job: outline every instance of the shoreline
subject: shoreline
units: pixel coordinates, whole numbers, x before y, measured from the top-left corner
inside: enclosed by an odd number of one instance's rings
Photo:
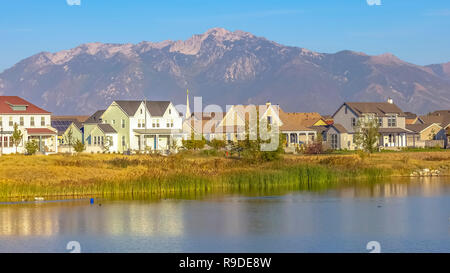
[[[367,157],[355,154],[335,155],[285,155],[280,160],[256,164],[249,163],[239,159],[190,153],[179,154],[167,157],[143,155],[128,156],[105,154],[67,156],[69,155],[32,156],[12,155],[0,157],[0,199],[43,197],[60,196],[59,197],[153,194],[201,192],[206,193],[218,190],[224,191],[243,190],[264,190],[290,188],[325,188],[334,183],[359,180],[363,181],[396,178],[445,177],[450,176],[450,151],[438,152],[413,152],[377,153]],[[432,170],[439,170],[439,175],[427,176],[411,176],[412,172],[426,168]]]

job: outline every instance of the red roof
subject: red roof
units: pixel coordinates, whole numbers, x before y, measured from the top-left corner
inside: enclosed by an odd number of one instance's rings
[[[35,105],[17,96],[0,96],[0,114],[50,114],[50,112],[38,107]],[[26,110],[13,110],[12,106],[26,106]]]
[[[31,135],[53,135],[57,134],[56,132],[51,130],[47,128],[26,128],[28,134]]]

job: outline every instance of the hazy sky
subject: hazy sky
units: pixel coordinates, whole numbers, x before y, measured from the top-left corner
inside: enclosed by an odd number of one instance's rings
[[[0,0],[0,71],[13,65],[22,59],[42,51],[53,52],[74,47],[80,44],[90,42],[137,43],[144,40],[153,41],[188,39],[193,34],[202,33],[213,27],[223,27],[230,30],[244,30],[282,44],[302,47],[319,52],[335,52],[346,49],[365,52],[372,55],[390,52],[407,61],[418,64],[442,63],[450,61],[450,0],[308,0],[257,0],[179,0],[175,1],[117,0]]]

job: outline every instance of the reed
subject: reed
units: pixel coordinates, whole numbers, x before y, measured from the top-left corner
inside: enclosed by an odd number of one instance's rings
[[[60,155],[48,156],[32,156],[10,155],[0,157],[0,199],[59,196],[69,197],[92,196],[109,196],[113,195],[128,196],[145,195],[168,196],[180,194],[201,194],[219,192],[223,193],[246,192],[271,192],[279,190],[324,190],[335,185],[358,180],[379,180],[387,177],[406,174],[411,170],[418,167],[440,167],[450,170],[450,153],[428,153],[424,154],[416,153],[405,153],[401,156],[390,154],[378,154],[362,159],[357,155],[286,156],[278,161],[253,164],[237,159],[233,159],[216,156],[177,155],[168,157],[141,155],[132,156],[114,155],[91,155],[69,156]]]

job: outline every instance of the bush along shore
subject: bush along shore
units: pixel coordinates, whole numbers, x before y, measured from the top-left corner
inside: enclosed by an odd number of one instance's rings
[[[62,155],[40,156],[9,155],[0,157],[0,199],[60,196],[68,197],[153,194],[157,195],[218,192],[266,191],[281,189],[294,189],[320,190],[336,184],[352,181],[382,180],[396,176],[409,176],[417,170],[438,170],[437,174],[442,176],[450,174],[450,152],[424,152],[380,153],[370,155],[362,154],[330,155],[283,155],[280,159],[269,162],[254,163],[238,158],[225,157],[221,154],[209,155],[188,152],[165,157],[164,156],[136,155],[130,156],[106,154],[86,155]]]

